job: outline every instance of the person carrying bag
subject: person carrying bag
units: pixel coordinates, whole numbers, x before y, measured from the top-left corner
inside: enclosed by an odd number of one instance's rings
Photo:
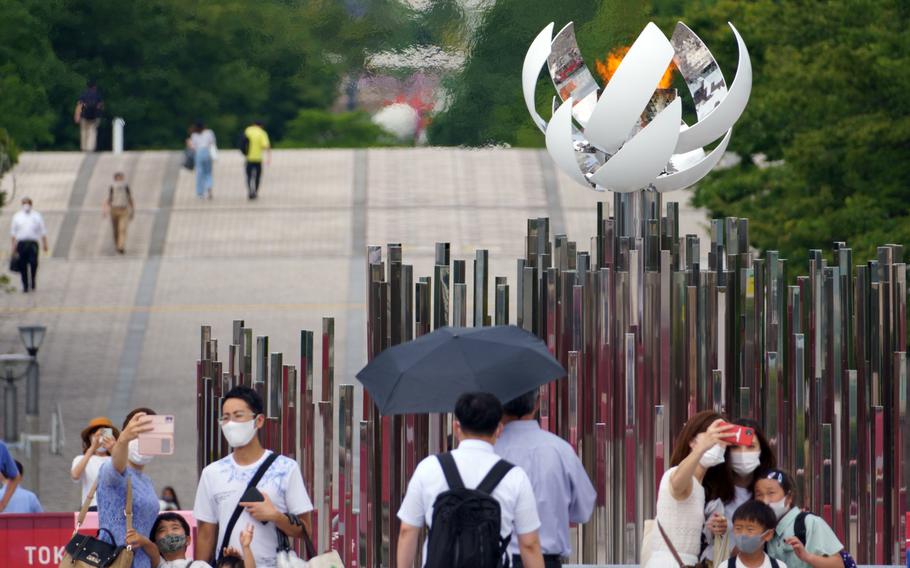
[[[65,547],[65,554],[58,568],[131,568],[134,554],[130,545],[120,546],[113,543],[114,538],[108,529],[99,528],[95,537],[79,534],[79,530],[84,521],[93,497],[97,488],[97,479],[83,502],[72,537]],[[131,479],[127,478],[127,483],[125,512],[126,532],[132,530],[132,488]],[[100,540],[101,532],[107,533],[112,543]]]

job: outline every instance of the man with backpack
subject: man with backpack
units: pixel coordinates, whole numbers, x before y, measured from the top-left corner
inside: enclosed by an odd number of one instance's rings
[[[80,125],[80,146],[82,151],[91,152],[96,151],[98,124],[105,104],[94,80],[90,79],[86,85],[86,89],[80,96],[75,107],[74,118],[75,123]]]
[[[529,479],[523,470],[501,459],[494,453],[493,445],[501,432],[502,406],[493,395],[486,393],[466,393],[456,403],[454,425],[458,448],[451,452],[425,458],[416,468],[398,514],[401,523],[397,551],[397,568],[413,567],[421,528],[426,524],[430,530],[424,547],[424,566],[435,568],[498,568],[510,566],[508,547],[512,534],[516,534],[523,567],[544,568],[538,533],[540,525],[534,494]]]

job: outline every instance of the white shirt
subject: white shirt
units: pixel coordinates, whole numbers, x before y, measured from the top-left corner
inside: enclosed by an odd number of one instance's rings
[[[677,467],[672,467],[665,472],[660,483],[656,507],[656,518],[686,565],[693,565],[697,562],[701,544],[701,538],[704,521],[705,493],[703,487],[696,478],[692,477],[692,488],[688,497],[682,501],[678,501],[671,495],[670,478]],[[670,564],[677,565],[656,526],[651,536],[652,548],[652,555],[648,563],[648,567],[666,566]]]
[[[74,482],[81,483],[81,494],[80,507],[85,500],[93,484],[97,478],[102,465],[112,458],[108,455],[101,455],[95,454],[90,457],[84,469],[81,477]],[[76,457],[72,463],[71,472],[83,458],[84,454]],[[90,506],[97,506],[96,497],[93,496]]]
[[[191,134],[190,139],[191,145],[194,149],[209,148],[216,145],[216,140],[213,131],[209,129],[206,129],[201,132],[195,132]]]
[[[762,564],[761,564],[760,568],[772,568],[770,557],[766,554],[764,554],[764,559]],[[747,568],[743,562],[737,557],[736,562],[736,568]],[[782,560],[777,560],[778,568],[787,568],[787,566]]]
[[[167,561],[161,558],[157,568],[212,568],[211,565],[203,561],[197,561],[185,559],[179,559],[171,561]]]
[[[193,512],[197,521],[218,524],[219,532],[215,549],[220,549],[226,527],[247,485],[260,465],[271,452],[267,450],[257,462],[242,467],[235,462],[232,454],[205,467],[200,477]],[[282,513],[290,513],[296,516],[313,510],[313,506],[305,488],[299,465],[286,456],[279,456],[265,473],[256,487],[261,492],[268,495],[274,506]],[[264,526],[244,511],[240,516],[231,535],[229,545],[241,551],[239,536],[244,527],[255,522],[255,530],[251,548],[258,568],[275,567],[278,541],[274,522]]]
[[[12,219],[10,235],[18,241],[38,241],[46,235],[47,231],[41,214],[33,209],[29,213],[22,210],[15,213]]]
[[[506,538],[511,534],[524,535],[537,530],[540,525],[534,493],[529,479],[523,470],[516,466],[511,469],[494,489],[492,495],[501,505],[501,537]],[[414,527],[431,526],[435,499],[441,493],[449,489],[446,478],[436,455],[424,459],[418,465],[409,483],[407,491],[397,515],[400,520]],[[494,452],[493,445],[479,440],[464,440],[451,452],[465,487],[475,489],[500,458]],[[426,552],[426,542],[424,548],[424,559]]]

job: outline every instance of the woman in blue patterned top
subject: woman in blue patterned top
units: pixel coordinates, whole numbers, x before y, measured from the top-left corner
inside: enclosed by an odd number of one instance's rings
[[[157,414],[152,409],[138,407],[126,416],[121,434],[111,452],[111,460],[103,465],[99,472],[97,495],[99,527],[110,531],[117,545],[132,544],[134,553],[133,568],[152,568],[150,559],[143,549],[142,535],[149,535],[159,511],[158,498],[150,478],[143,473],[143,469],[152,460],[152,456],[145,456],[138,453],[138,435],[152,430],[151,421],[147,416]],[[127,541],[125,514],[127,479],[131,479],[132,491],[133,531],[130,536],[131,540]],[[102,538],[107,538],[107,534],[102,532]]]

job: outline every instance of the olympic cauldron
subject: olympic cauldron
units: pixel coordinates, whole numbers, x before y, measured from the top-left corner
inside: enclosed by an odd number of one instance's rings
[[[597,204],[597,230],[586,252],[564,234],[551,235],[548,218],[528,219],[524,258],[517,259],[515,279],[491,275],[489,250],[477,250],[469,272],[467,259],[451,259],[449,243],[436,243],[433,274],[415,279],[398,243],[366,248],[367,356],[445,325],[485,325],[514,323],[540,336],[569,371],[568,378],[542,387],[541,425],[572,443],[599,492],[592,521],[573,530],[574,560],[586,563],[635,563],[644,520],[653,517],[658,479],[668,467],[672,441],[690,415],[707,408],[760,421],[783,467],[794,473],[803,506],[825,517],[860,563],[902,563],[910,470],[910,421],[908,417],[907,269],[902,245],[883,244],[874,258],[856,265],[847,243],[833,242],[831,251],[809,250],[805,258],[785,260],[774,250],[762,257],[749,247],[747,219],[731,218],[712,220],[707,259],[696,235],[679,235],[679,204],[662,202],[661,191],[694,183],[718,161],[748,95],[748,56],[741,38],[738,76],[729,90],[705,45],[681,23],[670,40],[673,61],[692,91],[699,122],[686,128],[673,108],[676,94],[650,91],[630,128],[614,120],[617,110],[598,110],[600,102],[612,100],[627,73],[618,70],[604,90],[580,86],[588,70],[578,63],[571,24],[551,39],[551,25],[533,42],[524,68],[525,97],[556,164],[574,179],[594,189],[614,191],[613,201]],[[321,333],[301,331],[299,366],[285,364],[282,354],[268,352],[268,337],[253,338],[252,330],[236,320],[224,365],[209,326],[204,326],[197,374],[200,469],[228,451],[217,426],[221,395],[235,383],[257,387],[267,402],[265,444],[297,459],[317,509],[315,531],[320,548],[337,548],[348,566],[394,566],[398,526],[395,514],[418,460],[449,447],[452,432],[450,415],[380,416],[364,392],[361,412],[352,378],[336,386],[334,374],[334,318],[324,318]],[[563,100],[547,124],[533,108],[535,75],[546,61]],[[647,146],[663,149],[662,165],[632,142],[658,131],[663,135]],[[661,43],[649,25],[623,61],[644,58],[635,46]],[[598,113],[612,114],[605,124],[621,126],[609,141],[595,123]],[[665,45],[649,72],[653,78],[668,65]],[[788,262],[804,273],[789,285],[784,272]],[[700,147],[723,135],[720,145],[706,154]],[[649,162],[648,177],[636,164]]]

